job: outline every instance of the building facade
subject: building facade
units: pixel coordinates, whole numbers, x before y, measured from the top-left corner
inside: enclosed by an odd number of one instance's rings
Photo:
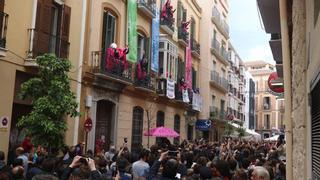
[[[287,0],[281,1],[277,0],[269,1],[258,0],[258,5],[266,32],[271,34],[270,45],[275,61],[279,68],[277,70],[279,77],[283,78],[284,93],[285,113],[286,151],[286,178],[296,180],[320,179],[320,172],[318,168],[320,164],[319,155],[319,113],[320,91],[319,74],[320,60],[319,47],[320,41],[319,37],[320,29],[320,23],[319,19],[320,9],[320,2],[315,0]]]
[[[81,118],[80,124],[84,124],[85,118],[90,117],[93,121],[93,129],[88,135],[88,148],[95,149],[98,142],[103,142],[103,146],[106,150],[112,143],[118,147],[122,145],[124,137],[128,139],[129,147],[133,150],[142,146],[147,147],[155,143],[158,138],[143,136],[144,132],[151,128],[163,126],[171,128],[180,133],[180,138],[169,139],[177,144],[181,139],[195,139],[195,124],[200,110],[199,106],[195,107],[194,99],[198,99],[198,106],[201,98],[198,92],[199,82],[200,47],[199,43],[201,10],[198,4],[192,0],[182,1],[146,0],[136,1],[137,9],[130,12],[128,6],[129,1],[109,0],[90,1],[86,34],[86,44],[83,77],[84,85],[82,89],[81,110],[88,112],[86,117]],[[104,63],[108,61],[105,55],[111,44],[115,43],[119,48],[124,48],[128,45],[130,59],[130,51],[135,51],[135,47],[130,44],[127,29],[129,28],[128,13],[136,14],[136,25],[137,41],[136,58],[129,61],[127,69],[116,71],[107,68]],[[183,98],[184,86],[187,81],[186,71],[191,74],[189,78],[190,85],[187,89],[188,102]],[[83,127],[79,126],[79,138],[84,139]],[[160,20],[158,27],[154,27],[156,17]],[[139,72],[140,67],[145,76],[140,78]],[[154,51],[154,44],[158,43],[158,51]],[[186,63],[190,63],[189,70]],[[169,89],[171,94],[169,98]],[[157,67],[156,71],[154,63]]]
[[[37,65],[34,58],[45,53],[53,53],[62,58],[69,58],[74,68],[69,75],[71,82],[71,89],[80,99],[79,86],[79,75],[78,71],[80,64],[78,59],[82,59],[81,50],[81,40],[83,40],[83,27],[82,25],[85,21],[85,5],[83,1],[73,0],[67,0],[63,1],[57,0],[28,0],[24,1],[14,0],[0,0],[1,28],[0,68],[1,84],[0,89],[1,93],[0,98],[0,116],[2,120],[7,119],[6,123],[1,123],[0,134],[1,140],[0,145],[0,149],[6,153],[9,152],[14,153],[15,147],[20,144],[24,137],[23,130],[19,129],[16,125],[19,119],[30,112],[32,108],[30,100],[21,100],[18,95],[22,83],[35,76],[37,69]],[[68,123],[69,129],[65,137],[66,144],[71,145],[77,143],[77,119],[68,118]]]
[[[204,101],[203,104],[203,110],[200,114],[200,119],[209,119],[214,120],[210,131],[205,132],[209,140],[215,141],[220,140],[224,133],[225,119],[227,110],[228,94],[228,68],[229,64],[228,59],[228,48],[229,32],[228,19],[229,9],[227,1],[198,1],[202,9],[201,27],[200,34],[201,50],[200,77],[201,75],[200,84],[200,91],[203,96]]]
[[[254,130],[256,129],[255,120],[255,85],[254,80],[251,74],[247,71],[245,73],[245,97],[246,95],[245,104],[245,121],[244,126],[248,129]]]
[[[263,138],[268,138],[274,135],[279,133],[279,131],[283,126],[279,117],[284,113],[280,109],[280,105],[278,105],[282,100],[278,100],[276,96],[270,93],[268,83],[268,79],[271,73],[275,72],[275,66],[269,63],[262,61],[249,61],[244,64],[250,74],[252,74],[255,84],[255,118],[256,132],[260,133]]]
[[[229,84],[228,89],[229,90],[228,95],[228,100],[227,119],[232,121],[240,125],[243,125],[245,120],[245,106],[246,98],[245,93],[246,95],[245,78],[245,70],[243,62],[240,58],[240,57],[236,51],[232,46],[230,42],[229,45],[229,61],[230,65],[228,68],[228,80]]]

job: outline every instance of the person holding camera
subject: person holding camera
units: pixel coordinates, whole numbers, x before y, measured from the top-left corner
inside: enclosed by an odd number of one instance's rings
[[[64,171],[60,179],[63,180],[68,180],[72,173],[72,176],[78,176],[81,178],[89,178],[89,176],[91,180],[99,180],[101,179],[101,175],[99,171],[96,168],[96,166],[94,160],[90,158],[86,158],[81,156],[75,156],[72,162]]]

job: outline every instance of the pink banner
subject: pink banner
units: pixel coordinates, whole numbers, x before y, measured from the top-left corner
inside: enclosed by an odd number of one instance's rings
[[[192,66],[191,49],[191,39],[189,39],[189,42],[187,47],[186,48],[186,59],[185,66],[186,64],[185,71],[185,80],[187,87],[187,89],[192,89]]]

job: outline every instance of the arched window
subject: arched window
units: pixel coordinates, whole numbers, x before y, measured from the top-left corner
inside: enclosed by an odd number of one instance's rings
[[[179,115],[175,115],[174,118],[174,130],[178,133],[180,134],[180,116]],[[174,144],[179,144],[180,142],[180,138],[178,137],[176,138],[174,138]]]
[[[134,151],[138,150],[142,145],[143,121],[143,112],[144,112],[142,108],[138,106],[137,106],[133,108],[132,126],[132,135],[131,146],[131,150]]]
[[[103,21],[102,38],[102,49],[104,50],[110,46],[110,44],[116,41],[116,36],[117,22],[117,18],[116,14],[112,11],[108,9],[106,9],[103,14]]]
[[[164,122],[165,113],[163,111],[159,111],[157,112],[156,127],[159,127],[164,126],[165,123]],[[161,139],[160,138],[156,138],[156,142],[159,143],[160,143]]]

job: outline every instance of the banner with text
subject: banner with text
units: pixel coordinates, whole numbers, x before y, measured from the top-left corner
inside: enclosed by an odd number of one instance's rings
[[[167,90],[166,94],[169,99],[174,99],[175,97],[175,82],[173,80],[169,79],[167,79]]]
[[[151,65],[151,70],[155,72],[158,72],[158,64],[159,56],[158,58],[159,52],[159,37],[160,19],[159,10],[156,10],[156,17],[152,19],[152,47],[151,54],[152,52],[151,58],[152,56]]]

